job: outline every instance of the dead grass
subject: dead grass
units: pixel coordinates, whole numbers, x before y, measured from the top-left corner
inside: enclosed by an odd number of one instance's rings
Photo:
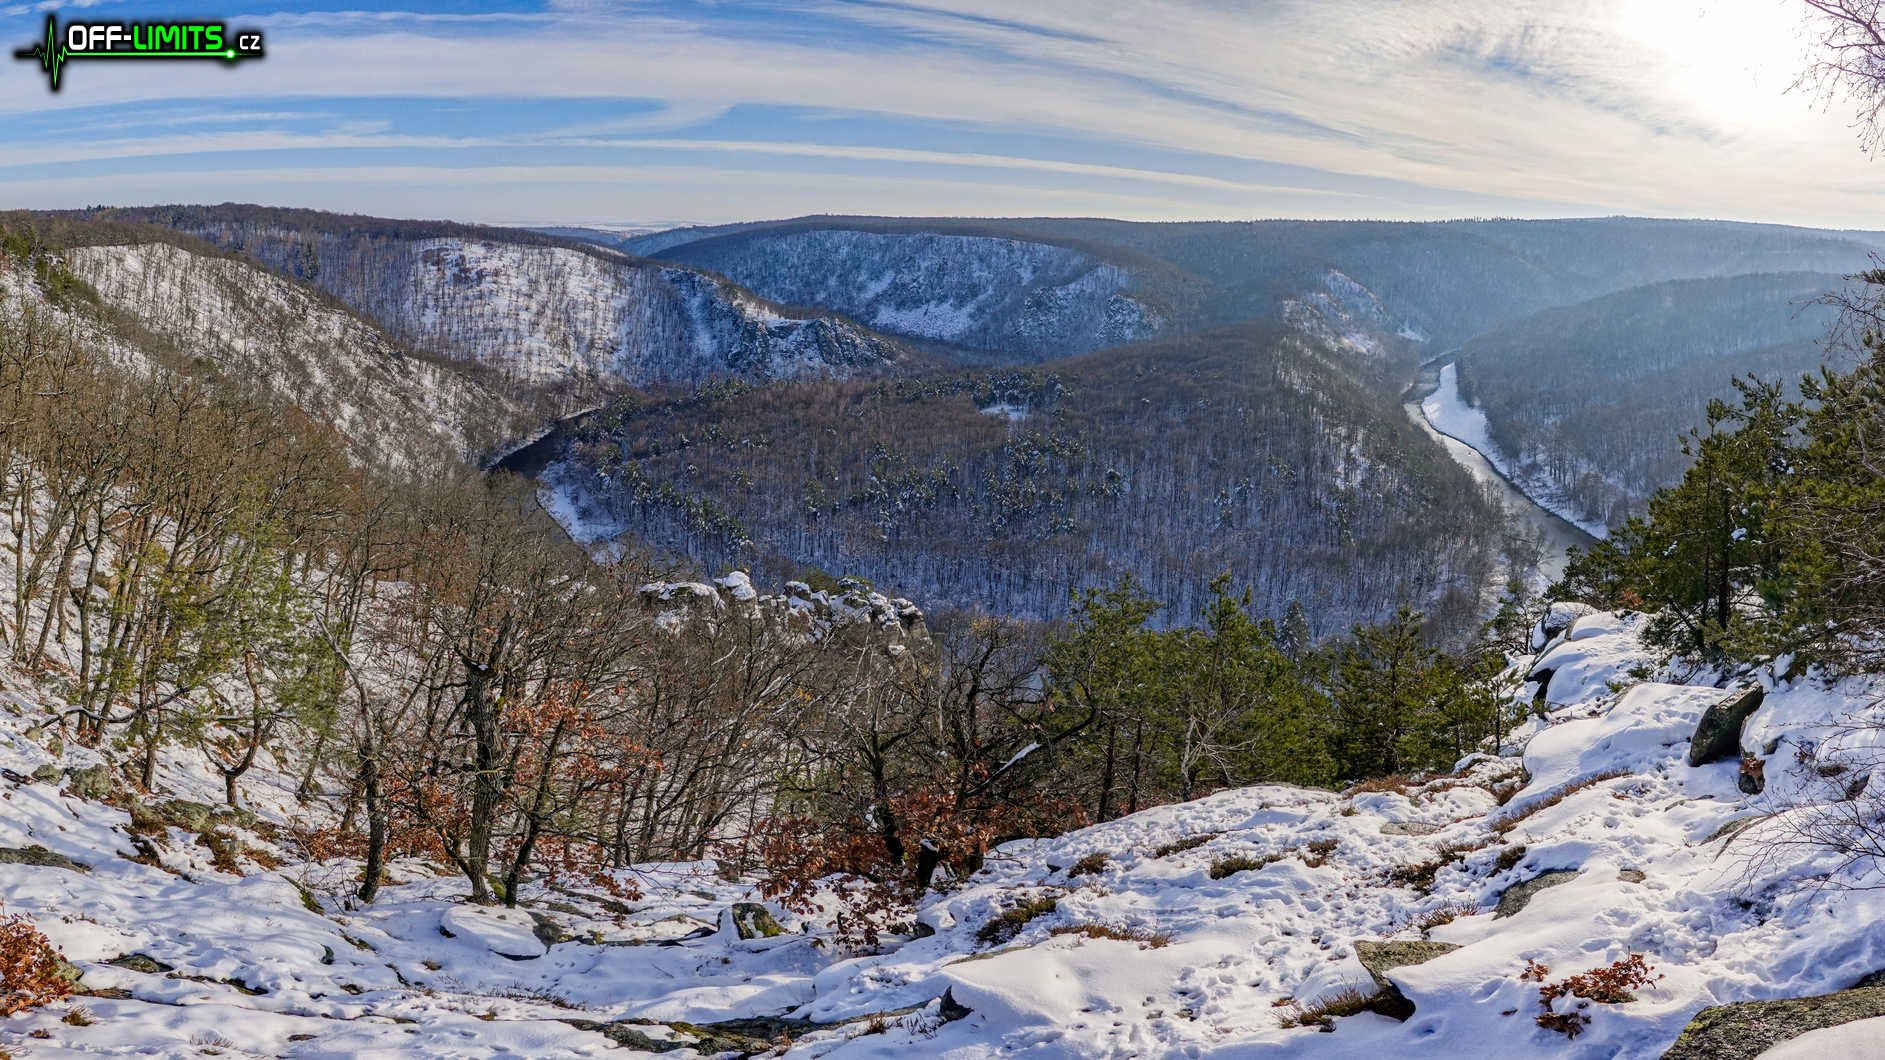
[[[1518,811],[1492,823],[1493,830],[1502,835],[1510,831],[1527,818],[1559,804],[1567,798],[1601,783],[1630,775],[1629,771],[1620,769],[1602,772],[1561,786]]]
[[[1434,779],[1434,775],[1428,774],[1409,773],[1407,774],[1392,774],[1365,779],[1353,785],[1341,793],[1344,798],[1367,793],[1388,793],[1407,795],[1410,790]]]
[[[1134,942],[1147,949],[1163,948],[1171,943],[1172,939],[1169,933],[1097,923],[1087,923],[1055,927],[1049,931],[1051,936],[1077,935],[1087,938]]]
[[[1473,842],[1453,841],[1441,844],[1435,850],[1435,857],[1426,861],[1391,868],[1388,873],[1388,880],[1397,885],[1414,887],[1423,891],[1431,890],[1438,872],[1487,845],[1487,841],[1482,840]]]
[[[1433,929],[1463,917],[1476,915],[1482,911],[1476,904],[1464,902],[1444,904],[1435,909],[1415,915],[1403,923],[1383,932],[1382,938],[1391,937],[1409,929],[1416,930],[1423,936]]]
[[[1096,852],[1084,856],[1078,860],[1066,872],[1068,878],[1096,874],[1104,870],[1111,860],[1110,855],[1104,852]]]
[[[1242,855],[1230,855],[1219,859],[1212,864],[1209,870],[1209,877],[1214,880],[1221,880],[1240,872],[1257,870],[1282,860],[1285,855],[1280,853],[1272,853],[1257,857]]]
[[[983,925],[977,932],[977,940],[986,945],[998,945],[1012,940],[1034,919],[1051,914],[1057,910],[1058,899],[1055,895],[1029,899],[1017,906],[1006,910]]]
[[[1193,850],[1219,837],[1223,833],[1209,832],[1185,837],[1162,845],[1154,849],[1153,856],[1161,858]]]
[[[1325,838],[1310,842],[1298,848],[1297,852],[1307,867],[1320,868],[1327,864],[1332,854],[1339,847],[1339,841],[1334,838]]]
[[[1379,995],[1366,992],[1357,987],[1346,987],[1305,1006],[1290,1002],[1278,1015],[1279,1023],[1286,1028],[1317,1026],[1321,1027],[1331,1026],[1332,1019],[1354,1015],[1371,1009]]]

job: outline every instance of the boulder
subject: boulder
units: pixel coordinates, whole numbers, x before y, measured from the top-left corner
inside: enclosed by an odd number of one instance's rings
[[[1580,617],[1595,613],[1595,608],[1583,604],[1571,602],[1558,602],[1550,605],[1533,632],[1532,639],[1532,650],[1540,650],[1559,635],[1570,631]]]
[[[1577,870],[1557,870],[1544,873],[1531,879],[1511,886],[1500,895],[1494,914],[1494,919],[1513,916],[1522,911],[1540,891],[1570,882],[1580,874]]]
[[[723,913],[723,926],[729,921],[734,932],[743,940],[775,937],[785,934],[785,930],[771,913],[761,904],[749,902],[736,902]]]
[[[190,832],[201,833],[211,830],[216,808],[205,803],[181,799],[168,799],[160,802],[133,804],[130,809],[133,830],[149,833],[159,833],[171,826]]]
[[[90,866],[49,850],[43,846],[34,845],[20,848],[0,847],[0,864],[12,864],[54,868],[83,873],[92,871]]]
[[[1358,940],[1352,945],[1357,959],[1369,973],[1380,990],[1367,1004],[1367,1010],[1405,1023],[1415,1013],[1416,1007],[1386,975],[1392,969],[1420,964],[1461,947],[1450,943],[1416,940],[1388,941]]]
[[[98,764],[77,769],[68,769],[65,774],[68,790],[77,797],[94,800],[103,799],[111,793],[115,783],[114,775],[108,765]]]
[[[1732,757],[1739,758],[1742,753],[1740,742],[1741,729],[1747,718],[1759,708],[1764,699],[1764,689],[1758,685],[1751,685],[1739,690],[1708,708],[1703,714],[1691,739],[1687,764],[1693,767]]]
[[[1380,988],[1385,991],[1397,990],[1385,973],[1397,968],[1421,964],[1459,948],[1456,944],[1435,941],[1415,940],[1385,941],[1359,940],[1352,944],[1356,957]]]
[[[1702,1009],[1684,1029],[1675,1043],[1663,1056],[1663,1060],[1751,1060],[1776,1045],[1815,1030],[1837,1026],[1857,1020],[1885,1017],[1885,987],[1863,987],[1820,996],[1729,1004]]]
[[[105,963],[132,971],[147,974],[163,974],[174,970],[174,966],[157,960],[142,952],[129,954],[108,960]]]

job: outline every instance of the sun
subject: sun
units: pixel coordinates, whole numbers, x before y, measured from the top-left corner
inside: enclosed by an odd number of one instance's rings
[[[1658,85],[1667,96],[1710,118],[1738,123],[1760,122],[1798,114],[1798,101],[1788,99],[1786,91],[1803,69],[1806,37],[1801,5],[1787,0],[1621,0],[1616,6],[1616,28],[1623,38],[1653,60],[1653,67],[1637,74]]]

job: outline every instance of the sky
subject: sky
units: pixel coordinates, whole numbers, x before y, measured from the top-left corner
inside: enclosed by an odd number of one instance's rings
[[[79,0],[57,5],[0,0],[0,42],[9,54],[42,38],[45,18],[142,21],[211,17],[265,34],[267,58],[242,64],[69,62],[55,95],[37,64],[9,59],[0,69],[0,208],[237,201],[508,224],[716,223],[811,214],[1111,216],[1136,220],[1631,215],[1728,218],[1846,228],[1885,228],[1885,163],[1864,153],[1846,109],[1790,88],[1809,57],[1801,0],[704,0],[497,2],[319,0],[293,6],[238,0],[221,9]]]

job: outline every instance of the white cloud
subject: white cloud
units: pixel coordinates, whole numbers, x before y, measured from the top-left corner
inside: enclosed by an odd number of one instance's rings
[[[678,138],[622,142],[606,138],[678,131],[749,104],[875,116],[910,131],[938,122],[959,134],[1053,135],[1075,159],[1020,157],[1010,148],[945,159],[912,136],[870,144],[715,140],[686,149],[783,158],[779,193],[756,199],[773,213],[807,197],[793,185],[811,159],[899,165],[926,176],[938,165],[1139,183],[1148,203],[1174,188],[1164,210],[1211,209],[1219,216],[1384,214],[1390,203],[1344,202],[1342,176],[1405,186],[1411,199],[1587,206],[1588,211],[1770,219],[1822,224],[1885,225],[1877,178],[1843,121],[1784,91],[1801,61],[1797,6],[1784,0],[1469,0],[1407,4],[1377,0],[1273,0],[1264,4],[1126,0],[913,0],[898,5],[814,0],[775,19],[816,18],[854,26],[847,34],[761,33],[705,4],[690,18],[581,4],[533,20],[477,15],[404,19],[379,13],[320,13],[261,24],[291,26],[264,62],[237,70],[179,69],[161,83],[120,69],[69,70],[67,92],[0,96],[0,113],[147,101],[156,87],[176,99],[274,98],[409,97],[485,100],[654,100],[659,109],[612,120],[552,124],[504,144],[680,151]],[[1199,171],[1121,163],[1118,156],[1146,150],[1199,160]],[[325,133],[333,150],[398,145],[400,137]],[[1237,169],[1262,162],[1299,167],[1302,177],[1238,179]],[[937,212],[910,183],[899,212]],[[481,19],[514,26],[510,35],[466,31]],[[814,209],[850,209],[834,188]],[[124,157],[151,152],[119,139]]]

